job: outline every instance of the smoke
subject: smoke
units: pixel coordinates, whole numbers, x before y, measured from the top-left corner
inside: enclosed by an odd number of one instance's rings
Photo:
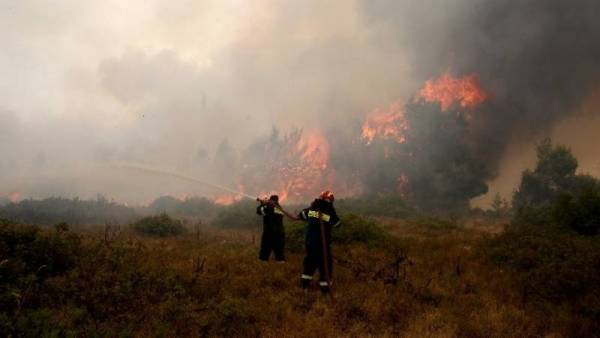
[[[174,4],[163,0],[91,3],[72,1],[23,1],[0,4],[0,38],[5,52],[0,57],[0,133],[0,196],[19,190],[26,198],[59,195],[89,197],[101,193],[121,201],[144,202],[159,195],[217,194],[211,190],[176,181],[107,169],[106,163],[131,162],[233,185],[260,159],[273,160],[267,149],[250,149],[268,138],[274,126],[286,134],[299,127],[306,132],[314,130],[327,136],[337,187],[382,190],[389,186],[374,178],[401,175],[402,161],[366,150],[359,139],[361,125],[370,111],[397,101],[409,102],[427,80],[448,71],[458,76],[474,74],[491,97],[474,112],[467,128],[450,142],[467,159],[463,175],[471,175],[459,199],[466,200],[484,192],[481,183],[499,176],[506,150],[548,132],[561,121],[580,112],[582,105],[598,87],[600,50],[600,5],[595,1],[494,1],[446,0],[404,1],[384,0],[328,1],[185,1]],[[441,145],[430,145],[418,165],[431,170],[432,158],[427,156]],[[452,171],[443,170],[445,186],[453,186]],[[413,129],[413,140],[424,140],[418,133],[432,126]]]
[[[501,1],[423,1],[419,3],[375,0],[363,2],[370,23],[374,28],[374,41],[391,41],[396,50],[406,53],[411,61],[413,77],[423,81],[447,70],[460,74],[476,74],[483,85],[493,96],[487,105],[479,111],[473,121],[471,141],[479,159],[486,163],[492,176],[496,175],[499,163],[507,146],[514,142],[522,142],[541,134],[570,115],[580,112],[584,102],[600,84],[600,69],[596,66],[600,52],[600,45],[594,42],[600,40],[600,22],[594,19],[600,12],[600,3],[592,0],[582,0],[567,2],[557,0]]]

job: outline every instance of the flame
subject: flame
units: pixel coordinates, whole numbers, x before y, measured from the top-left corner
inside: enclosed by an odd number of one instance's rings
[[[409,179],[407,175],[403,174],[401,174],[397,181],[398,183],[398,191],[400,192],[401,196],[404,196],[409,183]]]
[[[241,195],[233,194],[228,194],[230,195],[226,195],[220,196],[214,199],[214,203],[216,204],[223,205],[230,205],[240,200],[241,200],[242,196]]]
[[[22,200],[22,194],[19,192],[15,191],[7,194],[7,196],[10,202],[15,203],[20,202],[18,201]]]
[[[479,82],[474,74],[469,75],[459,78],[454,78],[447,72],[436,79],[432,79],[428,80],[418,94],[427,102],[440,102],[442,111],[445,111],[457,101],[461,107],[472,109],[482,103],[488,98],[488,94],[480,87]]]
[[[285,134],[279,139],[265,148],[264,159],[260,160],[258,164],[246,166],[246,169],[241,178],[242,186],[251,187],[255,191],[260,191],[259,196],[279,195],[280,203],[286,200],[301,201],[315,197],[318,192],[331,187],[334,171],[330,164],[330,145],[324,134],[319,130],[304,131],[300,129],[295,129]]]
[[[301,154],[301,158],[304,163],[310,166],[319,167],[323,169],[327,168],[330,154],[330,150],[328,141],[321,132],[312,131],[303,135],[297,143],[297,149]]]
[[[237,187],[237,191],[241,192],[239,193],[231,193],[223,195],[218,196],[213,199],[213,203],[220,205],[230,205],[241,200],[244,196],[243,195],[245,192],[245,187],[240,183],[238,183]]]
[[[295,200],[299,200],[312,197],[321,190],[325,189],[329,184],[327,177],[333,171],[329,169],[330,149],[329,143],[323,133],[317,130],[313,130],[306,132],[301,131],[294,133],[288,134],[286,140],[288,151],[283,162],[282,160],[279,165],[275,165],[276,173],[280,178],[279,186],[277,189],[282,200],[289,198]]]
[[[362,127],[362,138],[369,144],[377,137],[384,139],[392,139],[399,143],[403,143],[406,141],[405,132],[409,129],[409,125],[403,110],[403,106],[399,101],[390,105],[387,111],[379,108],[370,113],[367,118]]]

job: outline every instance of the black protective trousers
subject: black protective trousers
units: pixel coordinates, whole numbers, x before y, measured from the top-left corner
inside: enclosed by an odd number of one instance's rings
[[[320,228],[312,225],[307,231],[305,243],[306,255],[304,259],[303,275],[312,276],[318,269],[320,277],[320,281],[324,282],[326,281],[325,268],[323,256],[323,245],[322,245]],[[329,277],[330,281],[332,278],[333,268],[331,250],[330,234],[326,233],[327,258]]]
[[[284,253],[285,241],[285,233],[282,231],[274,231],[265,227],[263,231],[259,255],[259,259],[264,261],[268,261],[272,251],[274,252],[275,260],[278,261],[284,261],[285,259]]]

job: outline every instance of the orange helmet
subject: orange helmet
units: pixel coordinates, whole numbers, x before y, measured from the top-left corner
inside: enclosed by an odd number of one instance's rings
[[[323,192],[322,192],[319,197],[320,199],[333,203],[334,201],[334,196],[332,192],[328,190],[327,190]]]

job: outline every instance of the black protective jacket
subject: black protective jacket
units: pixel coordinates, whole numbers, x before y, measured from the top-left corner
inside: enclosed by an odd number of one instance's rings
[[[283,217],[284,215],[282,211],[278,209],[273,206],[267,204],[263,204],[257,207],[256,213],[263,216],[263,226],[265,231],[274,232],[283,232]]]
[[[266,204],[262,204],[257,207],[257,214],[258,214],[263,216],[263,230],[259,255],[259,259],[266,261],[268,260],[272,252],[273,252],[277,261],[284,261],[285,259],[284,255],[285,235],[283,224],[283,212],[271,205]]]
[[[314,273],[319,270],[321,283],[327,283],[325,276],[325,261],[327,264],[330,280],[333,272],[331,245],[331,232],[333,227],[338,227],[341,222],[332,203],[320,199],[316,199],[309,208],[304,209],[297,217],[307,221],[305,243],[306,255],[304,259],[304,265],[302,277],[303,281],[311,280]],[[321,232],[321,224],[322,222],[325,234],[325,247],[328,253],[326,260],[323,254],[324,247]],[[319,220],[320,215],[321,221]]]

